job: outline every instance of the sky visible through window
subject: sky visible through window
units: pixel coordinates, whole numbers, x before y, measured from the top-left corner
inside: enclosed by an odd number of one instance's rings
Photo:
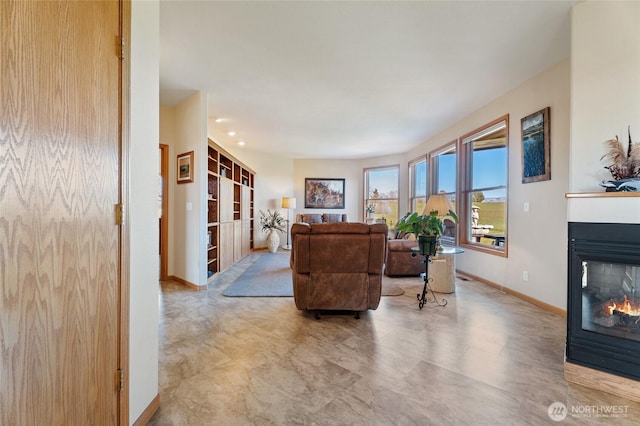
[[[427,179],[426,174],[427,172],[426,161],[416,164],[415,168],[415,192],[414,196],[419,197],[426,197],[426,183]]]
[[[483,150],[474,151],[473,156],[473,188],[485,188],[506,185],[507,180],[506,173],[506,147]],[[449,193],[455,193],[456,175],[456,154],[446,154],[439,156],[439,168],[438,172],[439,189]],[[486,201],[504,201],[506,194],[506,189],[502,188],[497,190],[483,191]]]
[[[397,167],[392,169],[376,170],[370,171],[368,175],[369,179],[369,198],[373,198],[373,191],[377,188],[380,198],[397,198],[398,190],[398,171]]]
[[[500,186],[505,186],[507,182],[506,169],[507,162],[506,157],[507,150],[505,146],[501,148],[497,148],[482,150],[476,150],[473,154],[473,181],[472,188],[486,188]],[[506,188],[496,190],[484,191],[485,201],[504,201],[506,194]]]

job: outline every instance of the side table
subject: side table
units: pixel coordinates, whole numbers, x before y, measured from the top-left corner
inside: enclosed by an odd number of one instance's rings
[[[420,275],[424,279],[424,284],[422,292],[417,294],[417,299],[419,302],[419,309],[422,309],[427,302],[434,303],[439,306],[444,307],[448,302],[444,297],[439,302],[430,283],[434,279],[429,276],[429,263],[434,262],[430,255],[423,255],[420,252],[418,246],[411,249],[413,255],[420,255],[424,256],[422,261],[425,265],[425,272]],[[436,255],[453,256],[453,255],[463,253],[463,249],[456,247],[452,247],[442,246],[440,250],[437,251]],[[447,277],[450,282],[454,283],[456,277]],[[454,291],[449,291],[448,286],[444,286],[448,292],[452,293]],[[455,268],[452,268],[453,274],[455,273]],[[431,295],[429,298],[429,291]]]

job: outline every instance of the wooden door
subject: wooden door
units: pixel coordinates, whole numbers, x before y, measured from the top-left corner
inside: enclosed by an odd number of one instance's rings
[[[219,225],[220,236],[219,249],[219,264],[221,273],[234,263],[234,222],[224,222]]]
[[[120,295],[120,230],[115,221],[115,207],[120,201],[120,113],[120,62],[116,47],[119,34],[120,2],[13,1],[3,0],[0,4],[0,376],[0,425],[60,425],[119,424],[117,370],[119,366]]]
[[[234,220],[233,214],[234,202],[234,184],[232,180],[225,178],[221,178],[219,181],[219,218],[220,222],[230,222]]]
[[[242,220],[237,220],[233,222],[233,263],[238,262],[242,257]]]

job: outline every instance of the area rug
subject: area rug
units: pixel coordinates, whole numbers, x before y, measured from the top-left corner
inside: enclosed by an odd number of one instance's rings
[[[264,253],[251,265],[233,282],[221,293],[225,296],[232,297],[293,297],[292,274],[289,264],[290,253]],[[398,296],[404,294],[403,289],[392,283],[384,283],[387,277],[383,277],[382,296]]]

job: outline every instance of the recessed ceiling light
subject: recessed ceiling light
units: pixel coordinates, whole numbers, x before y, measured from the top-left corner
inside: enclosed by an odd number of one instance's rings
[[[245,145],[245,142],[243,141],[238,141],[238,145],[243,146]]]
[[[224,119],[222,118],[216,118],[215,121],[215,123],[220,123],[224,121]]]
[[[228,134],[230,136],[235,136],[236,134],[236,132],[234,131],[229,131]]]

